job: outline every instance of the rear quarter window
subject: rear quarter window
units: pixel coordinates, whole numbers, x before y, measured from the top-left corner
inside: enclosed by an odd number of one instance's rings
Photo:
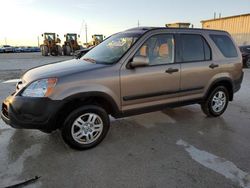
[[[237,51],[235,46],[230,38],[231,37],[229,37],[225,35],[210,35],[211,38],[219,49],[224,56],[228,58],[238,57]]]

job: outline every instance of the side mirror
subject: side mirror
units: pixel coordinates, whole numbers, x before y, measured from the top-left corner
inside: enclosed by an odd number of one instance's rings
[[[77,36],[80,38],[80,35]]]
[[[57,36],[58,37],[59,37],[58,33]]]
[[[66,37],[66,35],[63,36]]]
[[[45,35],[42,34],[41,36],[43,37]]]
[[[149,64],[149,59],[148,57],[140,56],[135,56],[131,62],[130,65],[131,68],[140,67],[148,66]]]

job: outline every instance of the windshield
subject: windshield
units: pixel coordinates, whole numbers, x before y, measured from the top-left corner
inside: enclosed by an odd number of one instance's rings
[[[112,36],[104,41],[100,44],[91,50],[80,59],[94,63],[107,64],[111,64],[115,63],[127,52],[129,48],[133,45],[140,35],[141,34],[129,33],[121,33]]]
[[[55,36],[55,34],[45,34],[45,38],[50,41],[53,40],[54,40]]]
[[[76,38],[76,35],[67,35],[67,40],[70,41],[74,40],[75,42]]]
[[[103,35],[95,35],[94,38],[95,36],[97,40],[102,41],[103,41]]]

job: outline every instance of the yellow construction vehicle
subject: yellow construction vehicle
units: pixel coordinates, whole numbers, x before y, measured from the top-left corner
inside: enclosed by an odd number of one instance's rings
[[[68,33],[64,35],[65,39],[65,41],[63,47],[63,51],[64,55],[73,55],[75,51],[80,50],[81,47],[78,42],[78,37],[80,37],[80,35],[76,36],[78,35],[74,33]]]
[[[105,38],[104,35],[98,34],[94,34],[96,35],[92,35],[92,41],[86,45],[88,49],[89,48],[95,46],[101,43],[104,39]]]
[[[59,45],[61,42],[60,38],[59,40],[59,35],[57,35],[54,33],[45,33],[41,35],[44,39],[43,38],[43,43],[40,47],[41,51],[43,56],[47,56],[50,55],[55,56],[62,55],[62,47]]]

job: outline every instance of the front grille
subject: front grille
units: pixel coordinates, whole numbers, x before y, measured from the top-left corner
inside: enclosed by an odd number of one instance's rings
[[[2,106],[2,114],[6,117],[8,118],[9,117],[8,113],[8,109],[7,105],[3,103]]]

